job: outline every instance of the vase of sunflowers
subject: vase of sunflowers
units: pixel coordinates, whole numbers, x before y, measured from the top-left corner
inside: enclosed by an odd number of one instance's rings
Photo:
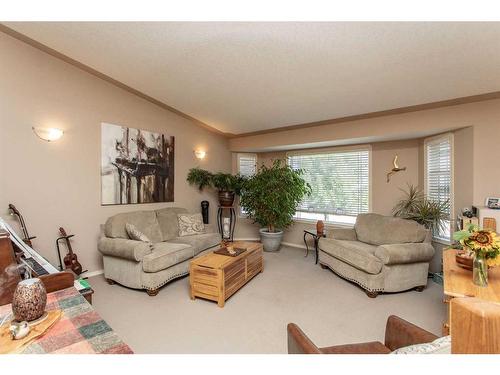
[[[481,231],[478,226],[470,224],[466,229],[454,233],[453,238],[460,243],[466,252],[472,253],[473,257],[473,283],[479,286],[486,287],[488,284],[488,268],[500,265],[500,239],[494,231],[482,229]]]

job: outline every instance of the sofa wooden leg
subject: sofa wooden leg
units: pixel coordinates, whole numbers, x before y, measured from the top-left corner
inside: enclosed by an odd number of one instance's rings
[[[424,285],[420,286],[418,286],[414,289],[418,292],[423,292],[425,290],[426,286]]]
[[[371,291],[365,290],[366,295],[370,298],[376,298],[378,296],[379,292],[375,291]]]
[[[328,267],[328,266],[321,263],[320,262],[320,267],[323,269],[327,269]]]
[[[106,278],[106,280],[109,285],[113,285],[117,283],[114,281],[114,280]]]
[[[147,289],[146,291],[149,296],[156,296],[158,294],[159,290],[160,289]]]

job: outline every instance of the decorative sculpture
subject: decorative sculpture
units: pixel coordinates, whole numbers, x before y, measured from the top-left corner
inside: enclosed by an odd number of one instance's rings
[[[391,182],[390,181],[391,176],[396,173],[401,171],[405,171],[406,169],[406,167],[401,167],[401,169],[398,165],[398,155],[395,155],[395,157],[393,161],[393,167],[391,171],[387,173],[387,183]]]

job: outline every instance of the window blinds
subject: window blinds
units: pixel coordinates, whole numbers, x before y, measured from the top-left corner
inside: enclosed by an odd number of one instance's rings
[[[451,141],[450,137],[444,137],[427,143],[426,152],[426,193],[429,199],[440,202],[451,201],[452,177]],[[444,233],[435,233],[435,236],[449,241],[450,237],[449,225]],[[448,209],[448,214],[451,215],[451,208]]]
[[[238,166],[238,173],[245,177],[249,177],[253,176],[256,172],[257,168],[257,154],[237,154]],[[240,206],[240,215],[246,216],[245,210]]]
[[[288,163],[294,169],[302,169],[304,173],[303,177],[311,185],[312,191],[311,196],[305,197],[296,211],[301,211],[328,214],[355,216],[359,214],[368,212],[369,208],[369,150],[356,150],[356,151],[334,152],[325,152],[313,154],[292,154],[288,156]]]
[[[243,176],[248,177],[253,176],[256,172],[256,168],[257,160],[256,155],[252,154],[238,154],[238,173]]]

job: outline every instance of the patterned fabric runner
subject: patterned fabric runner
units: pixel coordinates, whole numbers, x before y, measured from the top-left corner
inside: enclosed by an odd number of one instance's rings
[[[47,294],[47,310],[61,309],[63,313],[61,320],[54,325],[46,334],[37,339],[26,347],[22,353],[27,354],[43,354],[47,353],[62,354],[66,353],[71,354],[130,354],[134,352],[119,337],[75,288],[71,287],[66,289]],[[11,311],[11,305],[0,306],[0,320]]]

